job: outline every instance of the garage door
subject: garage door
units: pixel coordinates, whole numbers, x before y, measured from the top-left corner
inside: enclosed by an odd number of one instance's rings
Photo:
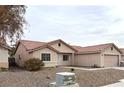
[[[119,60],[119,56],[115,55],[105,55],[104,58],[104,66],[107,67],[114,67],[118,66]]]
[[[81,55],[77,55],[75,56],[76,64],[76,65],[81,66],[93,66],[95,64],[99,66],[100,66],[100,54],[83,54]]]

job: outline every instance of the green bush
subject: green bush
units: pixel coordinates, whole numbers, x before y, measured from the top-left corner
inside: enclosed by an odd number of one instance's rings
[[[0,67],[0,72],[7,71],[8,69],[9,68]]]
[[[33,71],[40,70],[42,66],[44,66],[43,60],[42,62],[40,59],[36,58],[32,58],[30,59],[26,61],[25,60],[25,65],[23,66],[27,69],[25,70]]]

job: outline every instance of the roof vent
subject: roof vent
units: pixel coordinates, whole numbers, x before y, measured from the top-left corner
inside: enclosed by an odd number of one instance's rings
[[[59,48],[61,45],[61,43],[58,43]]]

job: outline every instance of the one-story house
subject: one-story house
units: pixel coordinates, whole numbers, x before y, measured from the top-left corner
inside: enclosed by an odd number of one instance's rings
[[[1,44],[0,45],[0,68],[9,68],[9,61],[8,63],[9,51],[11,50],[7,45]]]
[[[24,62],[29,59],[32,58],[38,58],[42,60],[45,64],[45,66],[63,65],[70,65],[74,63],[74,57],[76,51],[78,51],[74,49],[74,48],[63,41],[59,39],[60,40],[57,40],[49,42],[41,42],[33,41],[25,40],[21,40],[18,42],[14,55],[15,53],[15,59],[16,63],[20,66],[24,66]]]
[[[63,65],[80,66],[91,66],[96,65],[100,67],[104,67],[119,66],[121,59],[121,52],[115,44],[111,43],[107,44],[103,44],[99,45],[85,47],[77,46],[73,46],[68,44],[62,40],[60,39],[49,42],[42,42],[26,40],[20,40],[17,45],[16,49],[14,53],[15,55],[15,59],[18,65],[20,66],[24,66],[24,62],[29,59],[32,58],[38,58],[42,60],[45,64],[45,66]]]

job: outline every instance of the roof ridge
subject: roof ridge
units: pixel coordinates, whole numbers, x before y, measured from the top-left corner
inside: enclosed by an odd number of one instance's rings
[[[57,39],[55,40],[54,40],[47,42],[48,44],[58,41],[62,41],[62,39]]]
[[[104,44],[99,44],[86,46],[82,46],[72,45],[70,46],[82,47],[83,48],[87,47],[91,47],[103,45],[110,45],[115,43],[106,43]]]
[[[99,52],[98,51],[100,52],[101,50],[101,52],[107,48],[113,45],[115,45],[114,43],[104,43],[106,44],[101,44],[89,46],[83,46],[85,47],[81,46],[71,46],[73,47],[77,50],[79,51],[77,52],[83,52],[81,53],[85,52],[88,52],[93,51],[91,52],[95,51]],[[117,46],[115,46],[115,47],[116,47]]]

